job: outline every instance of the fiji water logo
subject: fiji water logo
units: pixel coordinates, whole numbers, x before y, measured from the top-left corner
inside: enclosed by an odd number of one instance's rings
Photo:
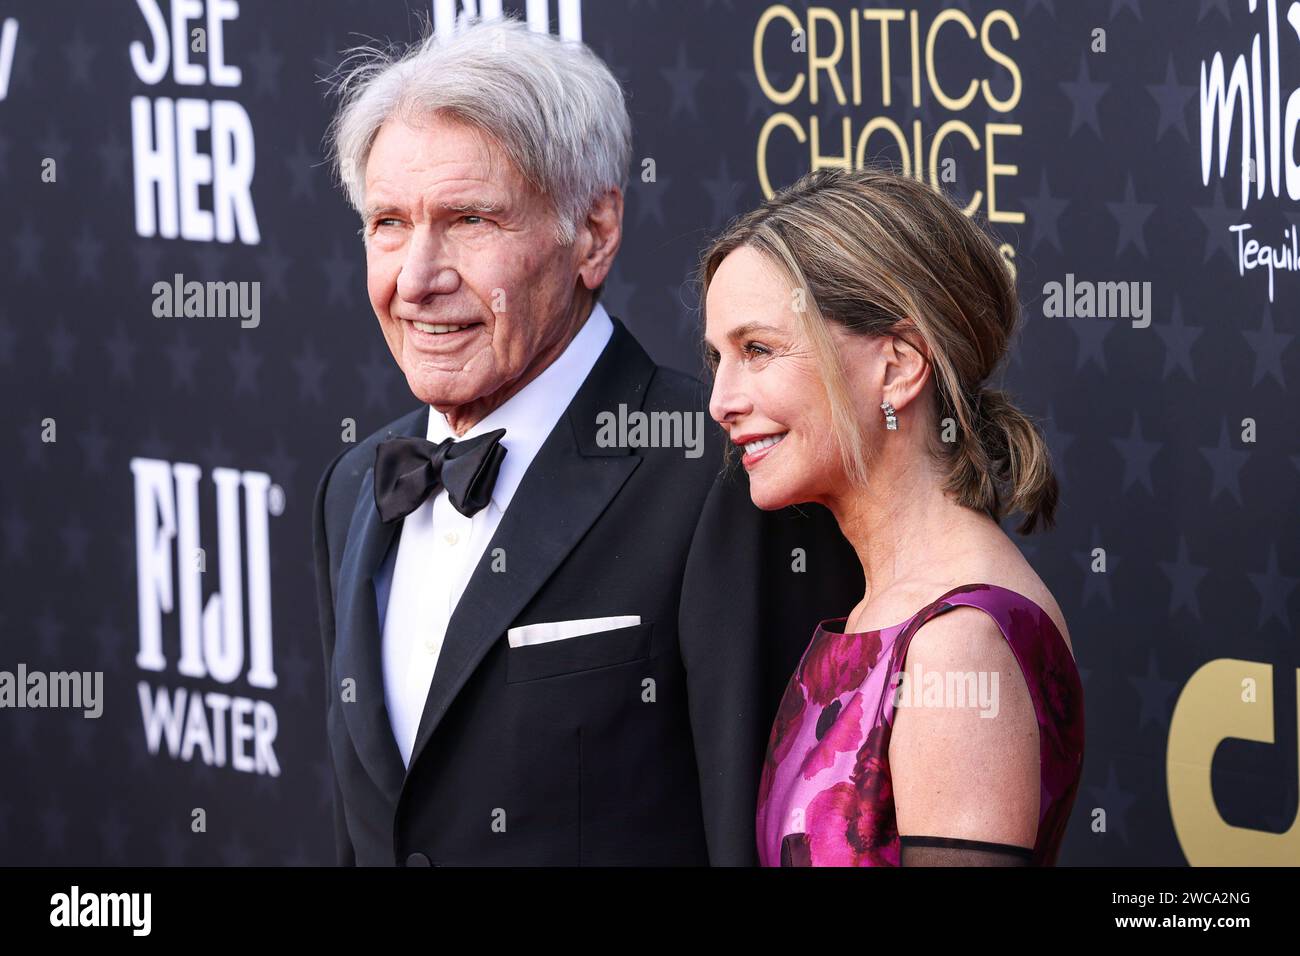
[[[489,21],[501,19],[505,13],[503,0],[432,0],[432,7],[434,32],[444,36],[453,31],[469,17]],[[555,0],[555,14],[559,37],[566,40],[582,41],[581,14],[582,0]],[[526,0],[522,5],[526,24],[532,32],[548,33],[550,29],[552,0]]]
[[[209,765],[278,777],[281,770],[274,749],[278,723],[273,704],[250,693],[229,693],[220,687],[240,681],[254,692],[274,690],[277,685],[273,652],[269,535],[269,518],[284,513],[285,493],[265,472],[213,468],[210,485],[202,483],[202,470],[196,464],[135,457],[129,463],[134,477],[139,633],[136,667],[150,674],[166,674],[173,662],[178,687],[141,679],[138,688],[145,737],[151,755],[165,751],[171,758],[186,762],[198,759]],[[201,535],[200,510],[205,493],[215,500],[216,546],[214,563]],[[205,582],[215,574],[216,582],[204,601]],[[219,685],[207,690],[197,682]]]

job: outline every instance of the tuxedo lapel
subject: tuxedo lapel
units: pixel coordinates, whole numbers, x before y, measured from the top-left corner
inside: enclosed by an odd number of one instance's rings
[[[340,703],[360,761],[380,789],[396,801],[406,771],[394,737],[385,701],[381,654],[381,631],[372,579],[387,553],[400,522],[385,525],[379,517],[374,498],[374,466],[363,477],[351,520],[339,578],[339,597],[334,662],[335,681],[341,682],[350,678],[355,681],[355,700]],[[385,437],[423,437],[428,411],[427,406],[398,421]]]
[[[529,467],[453,613],[430,687],[411,757],[412,767],[471,673],[614,498],[642,460],[625,447],[600,447],[596,442],[596,415],[603,410],[617,414],[620,403],[632,410],[641,408],[655,365],[618,319],[614,319],[614,333],[597,363]],[[506,571],[492,571],[493,551],[499,548],[505,552]]]

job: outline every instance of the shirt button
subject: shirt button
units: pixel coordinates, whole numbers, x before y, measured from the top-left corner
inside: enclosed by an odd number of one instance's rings
[[[425,642],[425,646],[427,651],[431,654],[437,652],[437,642],[430,640]]]
[[[459,542],[459,537],[458,532],[452,531],[444,534],[444,539],[449,545],[454,546]]]

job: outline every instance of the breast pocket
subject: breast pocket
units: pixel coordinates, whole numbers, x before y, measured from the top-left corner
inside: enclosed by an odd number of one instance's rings
[[[507,647],[506,683],[517,683],[584,672],[645,659],[650,657],[652,621],[523,646]]]

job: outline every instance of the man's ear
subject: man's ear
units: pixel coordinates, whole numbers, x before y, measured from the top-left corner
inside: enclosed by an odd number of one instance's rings
[[[579,274],[585,287],[590,290],[595,290],[603,283],[611,270],[614,258],[621,244],[623,212],[623,196],[620,189],[613,187],[592,202],[579,240],[582,245]]]

